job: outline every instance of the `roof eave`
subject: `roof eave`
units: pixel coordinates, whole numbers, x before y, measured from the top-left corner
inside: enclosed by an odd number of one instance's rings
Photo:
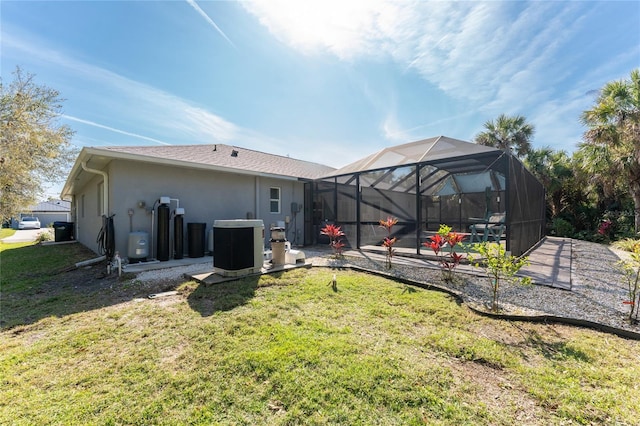
[[[60,195],[61,199],[67,196],[73,196],[72,183],[83,170],[82,163],[90,160],[91,156],[100,156],[108,158],[112,160],[127,160],[144,162],[154,164],[203,170],[237,174],[261,177],[272,178],[291,181],[298,181],[302,179],[308,179],[304,177],[291,176],[247,170],[221,166],[195,163],[187,161],[154,157],[136,154],[126,153],[89,147],[85,147],[81,151],[75,163],[70,172]],[[312,180],[315,178],[308,178]]]

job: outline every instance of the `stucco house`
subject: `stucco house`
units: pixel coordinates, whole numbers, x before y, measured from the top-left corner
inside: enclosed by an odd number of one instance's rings
[[[319,164],[222,144],[178,146],[123,146],[81,149],[60,196],[72,198],[71,212],[75,239],[99,253],[98,235],[102,226],[102,216],[113,216],[115,249],[126,257],[129,237],[136,232],[150,233],[152,251],[155,236],[154,213],[160,199],[169,200],[172,213],[184,208],[183,223],[205,223],[209,231],[216,220],[239,219],[262,219],[267,234],[271,225],[286,226],[286,239],[294,245],[307,245],[326,242],[320,231],[328,223],[339,224],[346,234],[344,242],[354,248],[380,245],[383,237],[378,225],[379,220],[389,217],[398,218],[393,234],[400,239],[396,247],[413,248],[420,255],[423,242],[443,224],[451,226],[455,231],[473,235],[470,231],[479,224],[499,225],[501,230],[495,238],[514,254],[521,255],[532,247],[545,235],[545,202],[544,187],[517,158],[501,150],[443,136],[438,136],[383,149],[339,169]],[[500,224],[490,222],[493,216],[500,216]],[[481,238],[488,238],[486,230]]]
[[[267,234],[265,240],[269,240],[268,232],[270,225],[286,223],[286,238],[294,244],[303,244],[311,237],[311,214],[303,207],[311,205],[309,192],[305,190],[313,179],[326,175],[336,169],[324,165],[222,144],[205,145],[86,147],[82,149],[64,185],[61,196],[71,200],[71,220],[74,224],[74,234],[78,242],[99,253],[98,234],[102,226],[102,215],[113,216],[115,242],[115,250],[126,257],[129,233],[141,231],[154,234],[153,209],[160,197],[170,197],[170,209],[183,208],[185,229],[189,223],[205,223],[208,230],[217,219],[263,219]]]

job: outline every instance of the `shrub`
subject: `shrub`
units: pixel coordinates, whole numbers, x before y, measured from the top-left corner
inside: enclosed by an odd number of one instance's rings
[[[437,234],[431,237],[430,236],[431,242],[422,243],[424,246],[432,249],[437,256],[440,255],[440,261],[444,276],[444,282],[452,282],[454,277],[454,270],[459,264],[463,257],[463,256],[455,251],[456,246],[463,240],[463,235],[453,232],[451,227],[441,224]],[[449,251],[446,255],[442,249],[445,245],[449,245]]]
[[[628,259],[619,260],[618,265],[624,274],[627,282],[628,294],[629,298],[622,302],[629,306],[629,312],[628,319],[631,324],[634,324],[638,322],[638,315],[640,307],[640,242],[636,242],[632,248],[631,253]]]
[[[554,235],[560,237],[571,237],[575,234],[575,229],[573,225],[568,221],[562,218],[553,218],[551,230],[553,236]]]
[[[627,238],[620,240],[613,243],[612,246],[617,249],[626,251],[631,252],[633,252],[638,244],[640,244],[640,240],[631,238]]]
[[[383,241],[382,245],[386,248],[386,265],[389,270],[392,266],[392,258],[395,253],[394,245],[397,241],[397,237],[391,237],[392,231],[393,226],[397,224],[398,220],[397,218],[388,217],[386,220],[379,220],[379,226],[387,230],[387,236]]]
[[[340,238],[345,235],[340,226],[337,226],[332,224],[328,224],[323,228],[321,230],[321,235],[325,235],[329,237],[330,242],[330,246],[333,250],[335,256],[342,256],[342,250],[345,245]]]
[[[519,258],[507,253],[505,248],[496,243],[486,242],[473,244],[472,248],[479,253],[480,257],[476,260],[472,254],[468,255],[469,261],[474,262],[474,267],[481,267],[485,269],[490,278],[492,289],[492,301],[491,310],[498,313],[498,294],[501,280],[507,280],[513,282],[530,285],[531,281],[529,277],[517,278],[514,276],[522,267],[529,264],[528,257]]]
[[[37,234],[36,241],[36,242],[40,243],[46,241],[50,241],[52,240],[52,236],[48,229]]]

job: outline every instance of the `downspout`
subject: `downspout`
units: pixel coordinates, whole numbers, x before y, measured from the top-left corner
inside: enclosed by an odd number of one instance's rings
[[[254,213],[254,219],[258,219],[260,216],[259,217],[260,207],[260,184],[261,184],[259,176],[255,176],[255,197],[254,204],[255,202]]]
[[[108,216],[108,204],[109,196],[108,198],[109,191],[108,176],[107,172],[87,167],[85,160],[81,164],[83,170],[90,173],[99,174],[103,176],[103,200],[102,215]]]

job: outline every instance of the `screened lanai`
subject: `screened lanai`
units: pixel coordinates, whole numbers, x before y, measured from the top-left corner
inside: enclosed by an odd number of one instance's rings
[[[471,225],[482,223],[494,214],[503,213],[505,226],[501,241],[512,254],[521,255],[538,242],[544,234],[545,208],[544,190],[540,182],[514,157],[500,150],[446,137],[440,136],[387,148],[337,170],[330,175],[311,183],[312,214],[311,219],[316,240],[321,242],[320,229],[328,223],[340,225],[346,234],[344,240],[350,247],[380,246],[387,233],[379,224],[379,220],[394,216],[399,222],[393,229],[393,235],[399,239],[395,247],[415,249],[417,255],[426,250],[421,244],[437,231],[442,223],[469,237]]]

